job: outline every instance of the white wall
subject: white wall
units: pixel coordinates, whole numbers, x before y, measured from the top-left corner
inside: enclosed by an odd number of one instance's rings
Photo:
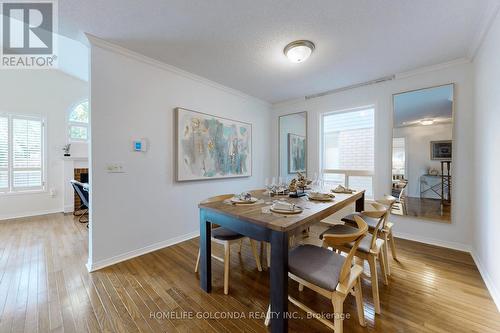
[[[473,246],[473,254],[484,278],[500,311],[500,243],[498,238],[500,234],[500,226],[498,205],[500,201],[500,65],[500,18],[498,14],[474,62],[475,74],[475,146],[470,158],[476,161],[474,173],[475,185],[475,192],[470,197],[475,200],[473,213],[475,222],[475,234]]]
[[[54,189],[56,193],[54,197],[50,196],[48,191],[43,193],[27,194],[0,195],[0,219],[11,218],[57,212],[63,211],[63,176],[62,146],[67,142],[66,113],[74,103],[83,99],[88,95],[87,83],[55,70],[2,70],[0,74],[0,112],[40,115],[46,118],[47,130],[47,190]]]
[[[441,167],[441,163],[435,160],[431,160],[430,153],[430,141],[448,140],[452,140],[452,124],[436,124],[429,126],[424,126],[420,125],[395,128],[393,132],[393,137],[404,137],[406,148],[406,162],[407,170],[405,170],[406,176],[408,180],[407,192],[407,196],[412,197],[420,197],[420,177],[428,172],[429,168],[434,168],[440,172]],[[431,198],[439,198],[430,191],[424,195]],[[427,180],[431,186],[441,181],[428,179]]]
[[[472,186],[472,161],[471,157],[473,133],[470,129],[473,115],[473,80],[472,65],[464,60],[453,64],[443,65],[441,69],[423,70],[419,73],[411,73],[401,74],[399,79],[379,84],[362,87],[305,101],[304,99],[286,102],[274,105],[274,115],[273,126],[277,127],[277,120],[279,115],[306,110],[308,111],[308,166],[309,174],[319,172],[320,114],[326,112],[370,105],[375,105],[375,166],[374,191],[376,199],[391,190],[391,165],[392,153],[391,149],[393,116],[392,103],[392,94],[432,86],[451,83],[456,83],[455,96],[456,105],[454,119],[454,178],[452,214],[452,224],[444,224],[436,222],[420,220],[410,217],[392,217],[396,224],[396,232],[399,236],[430,243],[468,250],[471,244],[470,233],[472,229],[472,217],[469,191]]]
[[[270,152],[270,108],[268,104],[201,78],[90,37],[92,45],[91,50],[91,185],[92,189],[91,202],[91,235],[89,268],[94,269],[150,251],[193,236],[199,233],[199,212],[197,206],[200,201],[213,195],[225,193],[238,193],[245,190],[263,187],[265,177],[270,174],[271,157]],[[181,107],[252,123],[253,157],[253,177],[185,182],[175,182],[175,160],[174,107]],[[147,153],[136,153],[131,150],[133,138],[149,138],[150,148]],[[106,163],[122,163],[126,173],[112,174],[105,172]]]

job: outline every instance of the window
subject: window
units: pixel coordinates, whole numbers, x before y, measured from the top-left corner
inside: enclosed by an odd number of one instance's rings
[[[355,109],[347,111],[335,112],[322,115],[322,172],[324,181],[333,186],[340,185],[360,190],[365,189],[367,198],[373,198],[374,147],[374,108],[369,108]]]
[[[88,100],[85,100],[74,107],[70,111],[68,118],[68,132],[70,141],[87,141],[88,139],[89,110]]]
[[[0,192],[4,193],[25,191],[40,190],[44,190],[44,122],[42,118],[7,114],[2,114],[0,117]]]

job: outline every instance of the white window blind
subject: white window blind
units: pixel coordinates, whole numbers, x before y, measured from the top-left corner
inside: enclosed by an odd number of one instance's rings
[[[324,180],[334,186],[340,184],[358,190],[366,190],[366,197],[373,198],[373,190],[374,152],[374,108],[364,108],[341,112],[330,113],[322,115],[322,171]]]
[[[44,188],[44,124],[41,118],[18,116],[20,115],[9,115],[5,116],[0,116],[0,192],[14,192],[38,190]]]
[[[9,133],[8,129],[9,119],[7,116],[0,116],[0,191],[4,191],[8,190],[9,186],[9,148],[8,150]]]

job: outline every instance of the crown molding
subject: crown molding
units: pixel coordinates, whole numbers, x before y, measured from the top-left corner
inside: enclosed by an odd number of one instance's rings
[[[476,33],[472,42],[470,45],[468,52],[468,56],[473,62],[491,28],[500,11],[500,1],[497,1],[489,6],[484,12],[482,17],[480,26]]]
[[[422,67],[416,69],[395,74],[395,79],[401,79],[430,72],[441,70],[451,67],[457,66],[459,65],[471,63],[471,59],[466,57],[462,57],[464,58],[460,58],[453,60],[433,65]]]
[[[124,56],[135,60],[158,68],[197,82],[239,97],[259,103],[269,108],[271,107],[271,103],[268,102],[234,89],[181,69],[163,62],[149,57],[131,50],[107,41],[88,33],[84,33],[89,42],[91,47],[98,47]]]

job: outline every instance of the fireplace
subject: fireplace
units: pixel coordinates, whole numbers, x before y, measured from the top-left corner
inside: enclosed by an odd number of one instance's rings
[[[84,183],[88,183],[88,168],[75,168],[74,171],[74,179],[79,182]],[[81,205],[81,201],[79,197],[75,192],[74,195],[74,212],[78,211]]]

